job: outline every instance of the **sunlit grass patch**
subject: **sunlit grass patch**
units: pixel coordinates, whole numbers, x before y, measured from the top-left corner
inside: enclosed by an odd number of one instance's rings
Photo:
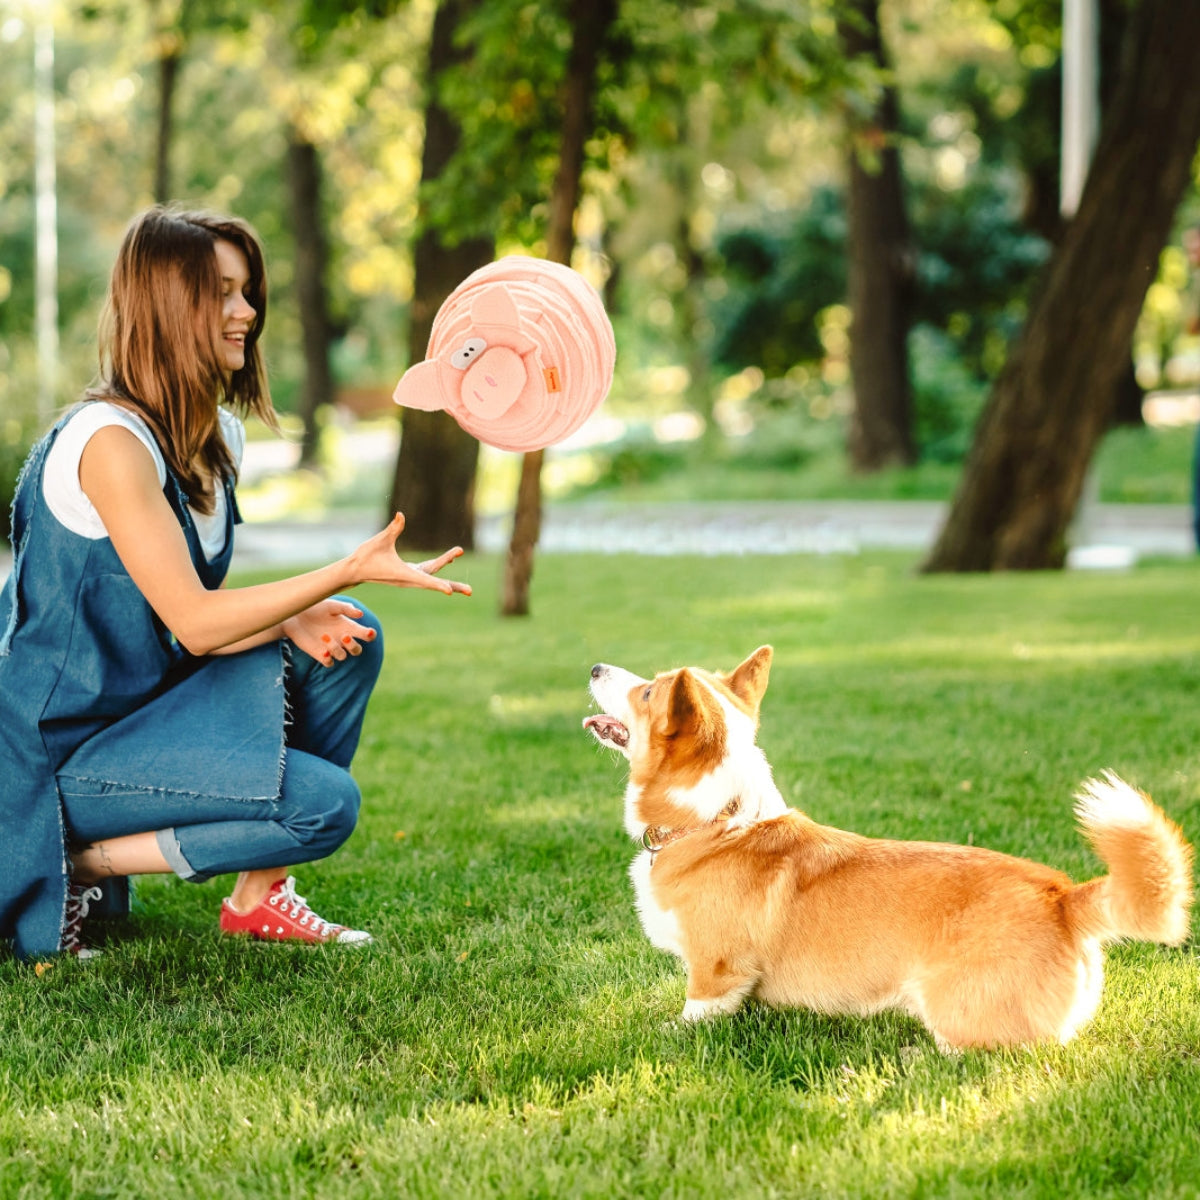
[[[679,963],[649,946],[638,926],[626,871],[634,849],[621,827],[625,763],[582,731],[591,663],[614,662],[646,675],[685,662],[727,670],[762,642],[777,649],[759,734],[785,798],[818,818],[866,834],[973,842],[1050,862],[1082,880],[1101,868],[1073,826],[1072,795],[1082,778],[1110,766],[1152,793],[1193,839],[1200,835],[1200,664],[1193,565],[1176,563],[1115,575],[1044,574],[981,578],[921,577],[910,557],[877,555],[853,559],[546,556],[538,560],[529,619],[497,616],[498,560],[469,555],[470,601],[366,587],[358,592],[384,619],[387,660],[354,768],[365,798],[358,831],[337,856],[299,871],[300,889],[323,913],[373,929],[378,943],[360,955],[222,942],[214,930],[224,880],[194,888],[165,877],[141,881],[138,913],[95,963],[56,962],[41,974],[6,960],[0,970],[0,1195],[369,1196],[1191,1196],[1200,1172],[1200,965],[1195,948],[1114,947],[1098,1016],[1071,1045],[942,1057],[917,1021],[892,1013],[861,1019],[748,1007],[735,1018],[696,1029],[679,1024],[685,985]]]

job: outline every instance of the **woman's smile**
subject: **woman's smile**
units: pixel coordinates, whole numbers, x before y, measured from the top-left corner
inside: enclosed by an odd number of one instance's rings
[[[237,245],[219,238],[214,244],[222,283],[222,329],[221,340],[223,364],[230,373],[241,369],[245,366],[245,338],[257,313],[245,297],[243,289],[248,285],[250,278],[249,266],[244,252]]]

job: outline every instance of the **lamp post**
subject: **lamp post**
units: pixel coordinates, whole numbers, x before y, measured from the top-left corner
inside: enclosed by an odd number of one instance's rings
[[[1099,122],[1098,15],[1096,0],[1063,0],[1062,92],[1062,126],[1060,188],[1060,210],[1064,217],[1071,217],[1078,207],[1096,141]]]
[[[1062,28],[1062,130],[1060,154],[1060,212],[1068,221],[1077,210],[1089,169],[1098,134],[1100,109],[1099,94],[1099,20],[1097,0],[1064,0]],[[1076,545],[1071,559],[1075,564],[1088,563],[1105,566],[1127,566],[1132,559],[1124,548],[1092,545],[1100,487],[1097,462],[1094,457],[1087,470],[1073,526]]]
[[[38,363],[38,421],[41,428],[49,424],[56,404],[59,345],[58,329],[56,175],[54,72],[54,32],[50,16],[42,11],[37,18],[34,29],[35,151],[35,320]]]

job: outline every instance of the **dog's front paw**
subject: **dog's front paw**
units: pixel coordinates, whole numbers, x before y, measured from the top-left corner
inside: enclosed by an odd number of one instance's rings
[[[731,1010],[723,1006],[722,999],[710,1000],[699,1000],[687,999],[681,1015],[681,1021],[687,1023],[694,1023],[711,1019]]]
[[[710,1019],[719,1015],[736,1013],[753,987],[754,979],[744,979],[736,986],[719,996],[702,998],[687,997],[681,1019],[686,1022],[694,1022]],[[689,979],[689,991],[693,981]]]

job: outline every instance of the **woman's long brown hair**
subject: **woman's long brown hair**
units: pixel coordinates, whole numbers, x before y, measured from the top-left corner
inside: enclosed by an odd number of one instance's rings
[[[178,475],[192,507],[211,514],[216,483],[236,476],[236,466],[219,429],[218,406],[223,402],[278,429],[258,341],[266,316],[267,292],[262,249],[251,227],[237,218],[156,206],[139,215],[129,226],[117,255],[100,324],[100,378],[85,394],[85,400],[105,400],[134,411],[147,421],[171,470]],[[218,352],[222,313],[222,285],[215,250],[216,240],[228,241],[244,252],[250,272],[244,295],[257,314],[245,337],[244,366],[228,377]]]

